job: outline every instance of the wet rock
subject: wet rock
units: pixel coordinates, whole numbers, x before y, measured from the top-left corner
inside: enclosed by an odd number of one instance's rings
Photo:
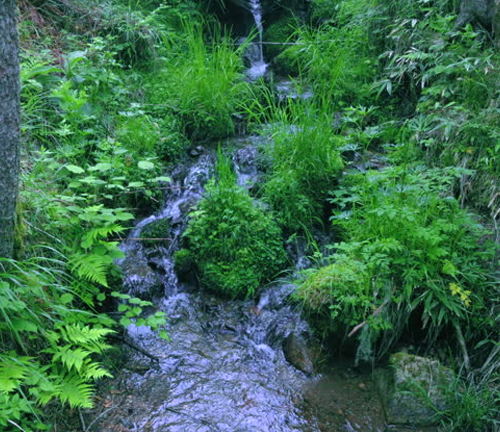
[[[158,275],[147,263],[140,261],[133,261],[129,260],[126,264],[127,270],[127,276],[124,281],[124,286],[131,296],[147,300],[152,300],[154,297],[162,294],[164,289],[163,283]]]
[[[189,149],[189,155],[192,157],[198,157],[203,154],[205,150],[204,147],[200,146],[196,146]]]
[[[376,375],[376,382],[382,402],[388,424],[395,425],[411,425],[417,427],[431,426],[436,424],[436,409],[441,410],[446,409],[445,389],[451,385],[454,379],[454,374],[450,369],[440,365],[437,360],[421,357],[401,352],[391,355],[390,360],[390,368],[384,371],[378,371]]]
[[[298,369],[307,374],[314,374],[314,367],[306,339],[301,335],[291,332],[283,343],[283,349],[286,360]]]
[[[246,188],[251,191],[259,181],[259,173],[257,165],[258,150],[256,146],[251,144],[251,143],[239,149],[234,153],[232,158],[235,171],[237,175],[237,179],[238,185]]]

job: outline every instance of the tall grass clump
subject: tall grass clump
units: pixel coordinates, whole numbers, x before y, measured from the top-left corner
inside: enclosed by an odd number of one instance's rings
[[[278,64],[283,63],[293,65],[293,69],[299,70],[299,77],[311,85],[315,95],[321,98],[329,98],[331,102],[356,103],[366,103],[370,95],[370,88],[377,62],[377,56],[373,49],[368,30],[369,19],[375,10],[374,1],[370,0],[355,2],[349,0],[341,2],[329,2],[328,8],[329,12],[321,11],[323,17],[317,27],[303,26],[297,28],[293,36],[296,43],[288,47],[277,59]],[[312,11],[313,17],[317,6],[322,9],[324,5],[312,4]]]
[[[244,81],[243,66],[240,50],[236,49],[231,40],[223,36],[219,26],[211,27],[211,40],[205,38],[205,26],[197,22],[184,22],[185,39],[181,42],[182,50],[172,47],[180,42],[176,38],[166,40],[166,51],[174,54],[165,62],[163,70],[156,75],[150,89],[152,103],[167,104],[181,119],[185,130],[190,139],[208,141],[227,136],[235,132],[235,116],[238,104],[249,97],[249,84]]]
[[[343,162],[338,148],[343,139],[333,133],[331,122],[332,117],[326,104],[317,104],[309,100],[289,99],[282,103],[276,102],[272,94],[268,93],[264,97],[265,103],[256,102],[250,109],[252,117],[261,123],[268,124],[263,130],[264,134],[270,134],[273,141],[262,149],[268,165],[267,174],[261,192],[263,199],[269,203],[275,212],[281,225],[291,231],[307,229],[321,223],[324,198],[343,167]]]

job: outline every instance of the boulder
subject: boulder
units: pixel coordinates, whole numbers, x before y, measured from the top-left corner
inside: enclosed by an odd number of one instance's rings
[[[389,361],[390,365],[388,369],[377,373],[375,381],[381,397],[387,423],[391,425],[411,425],[417,427],[431,426],[437,424],[436,411],[446,409],[446,399],[445,392],[452,384],[455,378],[454,374],[451,369],[443,366],[436,360],[430,359],[401,352],[392,355]]]
[[[133,297],[137,297],[143,300],[150,301],[155,297],[162,294],[164,289],[161,279],[151,267],[143,260],[132,257],[128,257],[123,264],[124,276],[123,284],[125,291]]]
[[[291,332],[283,342],[283,350],[286,360],[296,368],[307,374],[314,374],[314,367],[307,341],[302,335]]]

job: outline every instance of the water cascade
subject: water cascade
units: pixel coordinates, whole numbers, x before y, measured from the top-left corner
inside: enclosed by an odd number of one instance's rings
[[[315,380],[309,358],[292,366],[293,359],[286,352],[285,346],[306,340],[310,332],[308,325],[287,301],[294,287],[283,282],[265,289],[258,300],[222,300],[204,291],[194,279],[180,281],[174,270],[173,256],[187,222],[187,216],[201,197],[207,180],[213,174],[216,155],[208,149],[195,160],[178,166],[170,174],[173,183],[166,196],[164,207],[160,212],[139,222],[122,246],[127,256],[120,262],[124,275],[124,289],[133,295],[152,300],[156,309],[165,312],[168,319],[167,329],[172,341],[165,341],[147,328],[131,325],[128,329],[127,338],[157,358],[159,362],[153,363],[140,352],[130,350],[126,365],[113,381],[114,394],[123,394],[123,399],[115,401],[119,408],[100,420],[99,431],[114,431],[117,423],[130,430],[158,432],[163,431],[271,431],[280,432],[319,431],[314,421],[306,418],[299,407],[301,388]],[[259,175],[256,165],[256,143],[259,138],[247,138],[245,142],[234,142],[238,146],[232,158],[239,185],[251,188]],[[168,244],[159,246],[136,241],[151,225],[163,221],[168,225]]]
[[[253,16],[258,34],[258,42],[251,45],[248,50],[247,54],[251,64],[250,69],[246,72],[251,79],[256,79],[264,75],[268,66],[264,59],[263,50],[263,35],[262,12],[262,7],[259,0],[248,0],[247,7]]]
[[[130,325],[127,330],[126,358],[119,371],[114,371],[115,378],[100,388],[99,396],[104,402],[100,412],[95,412],[95,430],[102,432],[132,431],[157,432],[325,432],[333,431],[380,432],[382,426],[374,426],[368,413],[374,396],[361,381],[362,377],[350,376],[347,381],[340,379],[346,372],[335,373],[331,382],[328,375],[321,377],[315,374],[311,331],[307,323],[289,301],[295,286],[283,281],[263,289],[257,300],[226,300],[216,297],[199,285],[195,272],[175,273],[173,253],[181,247],[182,234],[187,226],[188,216],[202,196],[206,183],[213,174],[216,157],[214,150],[202,149],[192,160],[176,166],[169,174],[172,180],[161,211],[139,222],[121,246],[126,256],[120,263],[124,277],[124,292],[152,301],[154,305],[147,313],[164,312],[168,319],[166,328],[171,340],[162,339],[147,327]],[[258,146],[263,144],[261,137],[233,139],[232,163],[239,185],[251,189],[257,184],[262,173],[258,170]],[[147,232],[156,223],[166,240],[159,244],[137,241],[141,237],[148,237]],[[303,249],[299,247],[294,255],[296,269],[306,266]],[[360,392],[358,385],[363,385],[362,396],[353,403],[352,395]]]

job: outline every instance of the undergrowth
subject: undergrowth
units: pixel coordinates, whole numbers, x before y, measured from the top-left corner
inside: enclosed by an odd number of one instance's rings
[[[285,267],[286,259],[280,230],[271,217],[263,208],[253,201],[246,190],[236,184],[236,176],[232,170],[229,161],[220,153],[217,165],[217,178],[207,185],[206,194],[192,214],[188,227],[184,234],[187,241],[187,247],[200,272],[204,286],[231,297],[241,296],[252,297],[260,286],[275,277]]]

